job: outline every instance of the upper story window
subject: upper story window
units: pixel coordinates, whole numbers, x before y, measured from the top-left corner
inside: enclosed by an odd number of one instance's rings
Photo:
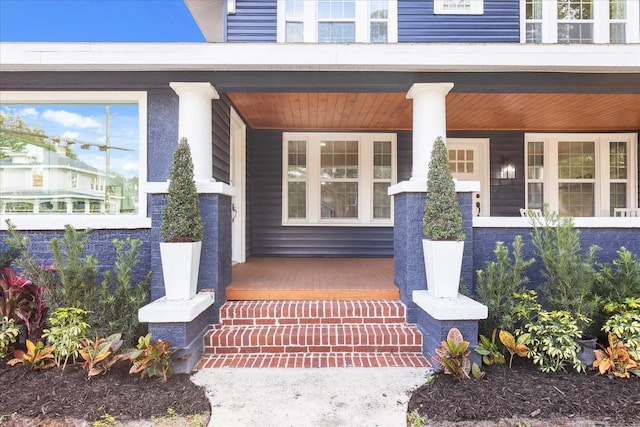
[[[483,14],[484,9],[483,0],[434,0],[434,14]]]
[[[137,217],[146,222],[146,197],[141,196],[139,181],[146,179],[146,92],[28,92],[0,92],[0,216],[22,224],[34,224],[33,229],[62,227],[66,224],[85,227],[99,228],[108,225],[114,228],[140,222]],[[49,214],[46,224],[37,216],[42,214]],[[122,218],[105,220],[101,215],[117,216]],[[51,216],[58,214],[58,220]]]
[[[392,207],[388,189],[396,180],[396,134],[354,133],[283,133],[283,225],[339,225],[343,226],[372,225],[392,225]]]
[[[604,216],[613,216],[615,208],[636,208],[637,180],[636,168],[637,160],[637,136],[633,134],[525,134],[525,162],[527,166],[526,187],[527,208],[542,208],[544,203],[548,203],[551,210],[558,211],[561,215],[581,217]]]
[[[397,0],[373,0],[369,1],[353,0],[278,0],[278,42],[297,43],[305,42],[310,43],[320,42],[325,43],[382,43],[397,42]]]
[[[523,23],[522,40],[528,43],[636,43],[640,41],[640,10],[639,2],[632,0],[521,0],[521,7]]]

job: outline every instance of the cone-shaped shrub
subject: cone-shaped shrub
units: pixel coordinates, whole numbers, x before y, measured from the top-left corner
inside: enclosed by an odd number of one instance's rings
[[[168,242],[194,242],[203,240],[204,229],[199,210],[199,200],[193,173],[193,164],[189,145],[186,138],[181,138],[173,157],[173,161],[170,172],[170,179],[162,221],[160,233],[163,241]]]
[[[465,241],[465,236],[462,229],[462,221],[460,209],[456,194],[454,181],[450,170],[448,153],[445,143],[439,136],[434,143],[429,164],[425,210],[423,221],[423,231],[429,240]]]

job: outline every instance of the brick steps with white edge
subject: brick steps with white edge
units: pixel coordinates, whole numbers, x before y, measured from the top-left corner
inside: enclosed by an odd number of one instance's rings
[[[197,368],[229,367],[404,367],[425,367],[430,365],[421,353],[422,337],[416,326],[405,323],[405,308],[400,301],[229,301],[221,309],[220,324],[213,326],[204,336],[204,354]]]

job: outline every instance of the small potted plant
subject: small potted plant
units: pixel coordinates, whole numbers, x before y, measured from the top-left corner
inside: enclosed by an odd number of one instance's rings
[[[168,191],[166,195],[166,202],[163,213],[160,233],[162,240],[160,247],[166,296],[167,300],[187,300],[193,297],[196,293],[200,259],[201,246],[204,233],[204,228],[199,209],[199,200],[193,173],[193,164],[189,145],[186,138],[181,138],[174,154],[170,174]]]
[[[428,291],[433,297],[448,298],[453,298],[457,297],[459,286],[465,235],[462,229],[462,217],[455,189],[455,185],[450,169],[447,148],[442,138],[438,137],[434,144],[429,165],[425,209],[423,220],[423,229],[424,233],[423,246]]]

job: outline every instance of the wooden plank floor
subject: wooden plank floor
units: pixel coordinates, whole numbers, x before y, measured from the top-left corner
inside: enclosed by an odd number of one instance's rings
[[[226,292],[228,300],[399,300],[399,292],[394,283],[393,258],[251,258],[246,263],[234,265],[232,272],[232,281]]]

